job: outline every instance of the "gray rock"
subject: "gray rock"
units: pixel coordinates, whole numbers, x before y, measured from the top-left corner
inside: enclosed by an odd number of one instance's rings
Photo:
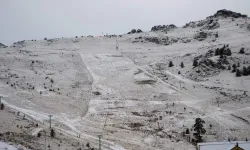
[[[174,26],[176,25],[171,24],[169,25],[161,25],[155,26],[151,28],[151,31],[169,31],[178,27]]]

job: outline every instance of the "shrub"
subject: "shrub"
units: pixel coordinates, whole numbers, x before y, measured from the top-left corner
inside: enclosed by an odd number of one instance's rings
[[[217,39],[219,37],[218,33],[216,33],[215,36]]]
[[[182,61],[180,66],[182,67],[180,68],[184,68],[184,63]]]
[[[2,102],[0,108],[2,110],[4,110],[5,106]]]
[[[243,73],[241,73],[245,76],[249,75],[248,74],[248,71],[246,67],[244,65],[243,69]]]
[[[250,66],[247,67],[248,75],[250,75]]]
[[[238,77],[242,76],[242,72],[238,69],[236,71],[236,77]]]
[[[47,38],[44,38],[44,40],[47,40]]]
[[[231,65],[229,65],[228,68],[228,70],[231,70]]]
[[[220,52],[219,48],[218,47],[215,51],[215,56],[218,56]]]
[[[233,68],[232,72],[236,72],[237,67],[236,64],[233,64],[232,68],[233,66]]]
[[[246,50],[242,47],[239,52],[240,54],[244,54],[246,52],[243,50]]]
[[[228,48],[226,51],[226,55],[229,56],[233,55],[232,54],[231,49]]]
[[[86,147],[88,147],[89,149],[90,146],[89,142],[88,144],[87,142]]]
[[[198,62],[197,59],[194,59],[193,64],[194,67],[197,67],[198,66]]]
[[[37,135],[37,137],[41,137],[41,133],[39,132]]]
[[[174,66],[172,61],[169,62],[169,67],[173,67]]]

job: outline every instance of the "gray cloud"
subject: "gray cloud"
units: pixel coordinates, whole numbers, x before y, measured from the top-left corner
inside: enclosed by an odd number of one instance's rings
[[[178,27],[190,21],[200,20],[215,13],[218,9],[228,9],[248,15],[250,14],[250,0],[194,0],[70,0],[11,0],[0,0],[0,42],[9,45],[16,41],[21,40],[50,38],[61,37],[68,37],[86,35],[101,35],[102,33],[117,34],[125,33],[134,28],[139,28],[143,30],[150,30],[151,27],[158,24],[176,24]]]

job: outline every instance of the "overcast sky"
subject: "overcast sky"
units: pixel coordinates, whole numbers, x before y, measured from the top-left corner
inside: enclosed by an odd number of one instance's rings
[[[190,21],[194,21],[203,19],[208,16],[213,14],[220,9],[228,9],[245,14],[250,15],[250,0],[0,0],[0,43],[8,45],[20,40],[41,39],[45,37],[49,38],[64,37],[69,37],[85,35],[102,35],[102,33],[117,34],[127,33],[129,31],[134,28],[146,31],[150,30],[152,26],[161,24],[174,24],[178,26],[181,26]]]

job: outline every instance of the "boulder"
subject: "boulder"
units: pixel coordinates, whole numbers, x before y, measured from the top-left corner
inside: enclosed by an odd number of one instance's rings
[[[131,32],[132,33],[136,33],[136,29],[132,29]]]
[[[151,28],[151,31],[167,31],[177,28],[175,25],[171,24],[169,25],[161,25],[155,26]]]
[[[140,33],[143,31],[141,29],[136,29],[138,30],[135,32]]]

